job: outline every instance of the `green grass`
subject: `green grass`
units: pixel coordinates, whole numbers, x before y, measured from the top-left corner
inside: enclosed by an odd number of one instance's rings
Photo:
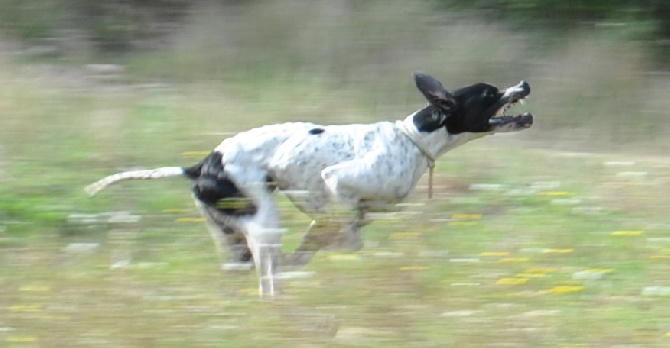
[[[241,78],[226,84],[199,82],[170,86],[164,90],[96,87],[75,91],[34,83],[0,64],[0,77],[13,82],[10,88],[0,90],[0,231],[0,346],[192,347],[325,346],[455,347],[510,346],[551,347],[631,345],[663,346],[670,343],[670,297],[641,295],[648,286],[670,286],[670,219],[667,215],[670,161],[653,155],[573,153],[557,151],[545,139],[547,117],[576,111],[559,105],[572,86],[558,86],[560,100],[551,99],[551,83],[542,83],[528,109],[537,110],[538,126],[521,134],[489,137],[461,147],[439,160],[435,180],[435,199],[427,201],[424,181],[411,200],[425,205],[407,208],[389,219],[381,219],[364,229],[365,248],[352,256],[321,252],[307,268],[313,276],[286,281],[286,298],[276,301],[258,300],[254,273],[221,273],[217,254],[203,223],[180,222],[198,218],[185,180],[128,182],[111,187],[92,200],[83,195],[84,185],[125,168],[191,164],[199,159],[191,151],[208,151],[229,133],[268,123],[290,120],[317,120],[324,123],[365,122],[399,117],[421,104],[417,96],[392,104],[371,107],[370,95],[299,75],[262,80]],[[294,249],[309,221],[279,195],[277,199],[287,232],[285,250]],[[587,126],[574,130],[596,142],[611,137]],[[603,102],[596,98],[584,109],[596,111]],[[138,222],[118,221],[129,215],[142,216]],[[663,101],[649,107],[662,109]],[[645,140],[662,144],[658,137]]]
[[[0,268],[0,340],[7,346],[261,346],[265,345],[470,346],[509,344],[516,346],[600,346],[614,344],[667,345],[669,297],[641,296],[643,288],[654,285],[670,286],[668,274],[667,205],[659,200],[656,210],[649,208],[670,181],[664,174],[670,165],[656,159],[637,159],[632,167],[607,167],[605,161],[630,159],[621,155],[565,157],[553,151],[528,150],[515,142],[492,137],[454,151],[439,162],[435,200],[425,201],[425,188],[420,187],[413,200],[426,205],[407,209],[391,220],[380,220],[365,229],[366,248],[349,258],[323,252],[306,269],[315,273],[309,278],[286,281],[287,298],[276,302],[257,299],[255,274],[220,274],[217,256],[202,223],[177,223],[178,218],[197,217],[184,181],[119,184],[92,201],[82,196],[81,187],[104,171],[73,173],[56,158],[9,164],[8,175],[20,174],[2,188],[3,197]],[[67,221],[72,213],[95,213],[122,211],[143,216],[137,223],[105,222],[103,216],[90,225]],[[289,229],[286,250],[294,247],[308,221],[279,196],[285,224]],[[616,173],[625,170],[648,170],[647,179],[621,179]],[[67,252],[69,243],[100,243],[92,252]],[[499,191],[471,191],[467,186],[479,183],[502,184]],[[574,280],[576,271],[603,272],[600,280]],[[139,151],[133,154],[137,163],[157,161]],[[110,268],[116,261],[132,258],[128,267]],[[579,207],[600,207],[595,213],[580,213]],[[138,113],[153,112],[155,117],[166,111],[139,109]],[[132,121],[153,123],[153,116]],[[652,191],[640,197],[639,188]],[[93,150],[82,150],[87,158]]]

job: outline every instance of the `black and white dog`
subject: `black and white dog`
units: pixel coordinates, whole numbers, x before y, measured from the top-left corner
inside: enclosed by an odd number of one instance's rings
[[[109,176],[87,187],[86,191],[91,195],[118,181],[128,179],[148,179],[181,176],[192,179],[192,191],[197,205],[207,220],[218,247],[231,261],[225,265],[253,265],[260,276],[260,296],[272,296],[280,292],[279,270],[299,268],[307,263],[318,250],[326,248],[344,248],[355,251],[362,247],[360,228],[370,222],[364,218],[368,212],[388,211],[407,198],[424,172],[429,169],[431,173],[436,158],[469,141],[489,134],[522,130],[532,125],[533,117],[530,113],[514,116],[503,115],[506,110],[530,94],[530,86],[525,81],[501,91],[489,84],[479,83],[449,93],[435,77],[415,71],[414,77],[417,87],[430,104],[399,121],[362,124],[321,126],[311,123],[285,123],[255,128],[226,139],[198,164],[188,168],[170,167],[125,172]],[[280,190],[303,212],[313,219],[301,243],[293,254],[282,255],[279,215],[272,196],[276,189]]]

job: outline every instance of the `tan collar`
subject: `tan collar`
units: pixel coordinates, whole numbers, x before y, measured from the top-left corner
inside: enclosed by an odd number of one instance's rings
[[[432,199],[433,170],[435,166],[435,158],[430,152],[428,148],[424,142],[419,132],[416,131],[416,128],[411,128],[406,125],[404,121],[398,120],[396,123],[397,128],[415,145],[426,158],[428,163],[429,174],[428,193],[428,198]]]

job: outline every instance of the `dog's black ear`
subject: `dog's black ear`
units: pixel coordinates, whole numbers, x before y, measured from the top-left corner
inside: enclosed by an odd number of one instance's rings
[[[431,105],[437,107],[442,111],[446,113],[456,107],[456,101],[453,97],[442,85],[437,79],[421,71],[415,71],[413,74],[417,89],[421,92]]]

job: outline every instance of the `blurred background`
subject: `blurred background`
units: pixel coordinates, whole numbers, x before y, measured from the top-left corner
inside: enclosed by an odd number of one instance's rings
[[[664,346],[670,343],[670,244],[668,135],[670,102],[670,2],[659,0],[469,0],[402,1],[398,0],[244,0],[141,0],[95,1],[71,0],[0,0],[0,346],[170,347],[295,345],[300,346],[550,346]],[[187,183],[177,180],[121,184],[93,199],[83,196],[82,187],[103,176],[131,168],[193,164],[227,136],[249,128],[275,122],[358,123],[400,119],[424,105],[410,76],[417,68],[438,77],[449,91],[480,81],[506,88],[524,78],[533,87],[527,106],[516,106],[513,112],[532,111],[536,122],[528,131],[478,140],[446,155],[438,164],[437,199],[427,203],[423,184],[413,199],[418,205],[367,227],[365,250],[346,255],[322,253],[299,279],[287,280],[288,299],[273,304],[256,299],[254,274],[220,274],[216,252],[190,200]],[[279,196],[285,226],[287,250],[293,249],[309,220]]]

